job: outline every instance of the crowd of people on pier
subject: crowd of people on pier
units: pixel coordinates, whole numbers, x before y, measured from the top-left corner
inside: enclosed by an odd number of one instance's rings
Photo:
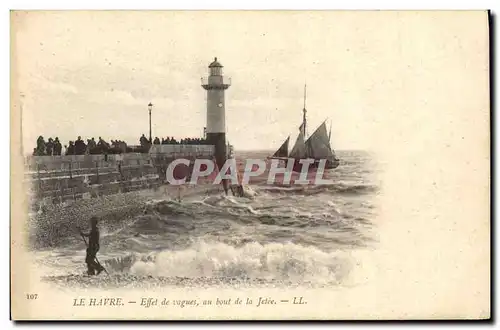
[[[150,140],[143,135],[139,138],[140,146],[129,146],[126,142],[119,140],[112,140],[108,143],[100,137],[97,142],[93,137],[84,141],[79,135],[75,141],[69,141],[68,145],[64,145],[64,149],[58,137],[52,138],[50,136],[46,142],[43,136],[39,136],[36,143],[36,148],[33,149],[32,156],[45,156],[68,155],[103,154],[117,154],[133,152],[144,153],[148,152],[151,145]],[[174,137],[160,138],[156,137],[153,141],[153,144],[180,144],[195,145],[206,144],[206,140],[202,138],[184,138],[177,141]]]
[[[176,144],[197,145],[201,145],[206,144],[206,139],[200,138],[185,138],[178,141],[173,137],[161,138],[161,140],[157,137],[153,140],[153,144],[157,144],[156,145],[160,144],[164,145],[172,144]],[[148,143],[148,140],[146,138],[145,143]],[[141,136],[141,140],[144,136],[145,139],[144,134],[142,138]],[[142,143],[141,141],[141,145],[143,145]]]
[[[69,141],[68,145],[64,145],[64,152],[63,147],[58,137],[54,139],[51,136],[46,143],[44,136],[39,136],[37,140],[36,146],[33,150],[33,156],[71,155],[100,154],[106,153],[110,154],[115,153],[122,153],[127,151],[128,147],[124,141],[118,140],[112,140],[110,144],[100,137],[97,142],[94,137],[87,139],[86,143],[79,135],[75,141]]]

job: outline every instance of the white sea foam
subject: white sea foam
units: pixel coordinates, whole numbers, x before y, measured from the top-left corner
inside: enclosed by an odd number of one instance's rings
[[[190,248],[178,251],[165,250],[158,253],[152,261],[136,261],[132,266],[129,272],[135,275],[143,275],[174,277],[224,277],[247,278],[259,278],[281,280],[290,280],[297,282],[340,283],[350,275],[352,260],[348,259],[346,253],[341,251],[325,252],[314,247],[287,243],[280,243],[260,244],[256,242],[248,243],[240,247],[233,247],[220,242],[212,243],[201,241],[193,244]]]

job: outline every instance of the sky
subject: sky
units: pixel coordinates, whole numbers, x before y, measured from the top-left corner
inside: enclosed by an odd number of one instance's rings
[[[200,85],[200,78],[208,74],[208,66],[215,56],[224,67],[224,74],[232,79],[232,85],[226,92],[226,121],[227,139],[237,150],[260,149],[277,149],[289,134],[294,141],[302,117],[303,89],[306,82],[309,133],[326,119],[332,130],[331,144],[334,149],[376,149],[390,140],[382,133],[392,126],[395,136],[414,127],[415,120],[398,123],[398,118],[414,114],[419,107],[428,105],[418,92],[439,93],[439,82],[430,81],[441,62],[445,66],[463,65],[449,56],[456,49],[461,49],[460,39],[453,42],[453,33],[462,33],[468,27],[460,22],[442,27],[443,20],[417,13],[402,16],[397,12],[386,12],[381,15],[376,12],[250,12],[89,11],[61,12],[18,12],[13,14],[12,46],[15,53],[13,74],[19,94],[23,96],[23,141],[25,150],[33,149],[37,136],[58,137],[65,143],[79,136],[123,140],[136,145],[141,134],[148,135],[148,103],[153,102],[153,137],[173,136],[177,138],[202,136],[206,120],[206,92]],[[444,37],[452,41],[445,47],[441,44]],[[429,119],[416,117],[417,123]]]

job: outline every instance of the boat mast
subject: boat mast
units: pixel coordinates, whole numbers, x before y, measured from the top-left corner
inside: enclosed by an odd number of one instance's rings
[[[304,98],[303,115],[303,127],[304,141],[306,137],[306,104],[306,83],[304,86]]]

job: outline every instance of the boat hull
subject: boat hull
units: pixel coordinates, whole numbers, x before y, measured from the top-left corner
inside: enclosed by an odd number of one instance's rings
[[[335,169],[339,166],[340,162],[340,160],[338,159],[334,159],[333,161],[327,160],[326,164],[325,165],[325,169]]]

